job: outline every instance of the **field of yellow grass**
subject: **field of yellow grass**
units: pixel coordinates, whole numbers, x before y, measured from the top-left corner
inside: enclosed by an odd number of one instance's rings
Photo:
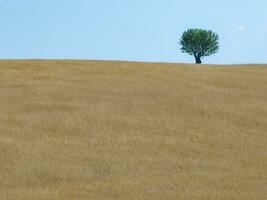
[[[0,61],[0,200],[7,200],[267,200],[267,65],[222,66],[146,63],[75,61]]]

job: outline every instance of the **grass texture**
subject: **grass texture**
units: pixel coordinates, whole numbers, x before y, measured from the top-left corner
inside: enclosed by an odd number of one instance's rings
[[[83,61],[0,61],[0,200],[7,200],[267,200],[267,65],[224,66],[148,63]]]

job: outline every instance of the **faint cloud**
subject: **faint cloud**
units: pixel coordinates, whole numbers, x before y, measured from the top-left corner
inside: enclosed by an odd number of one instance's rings
[[[243,26],[238,26],[237,29],[242,32],[248,31],[247,30],[247,28]]]
[[[264,30],[263,28],[262,33],[267,34],[267,28],[265,29]]]

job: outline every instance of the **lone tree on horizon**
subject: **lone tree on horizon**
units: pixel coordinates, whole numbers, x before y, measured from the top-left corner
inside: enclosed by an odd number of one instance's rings
[[[179,43],[181,46],[181,50],[183,53],[187,53],[194,56],[196,61],[196,64],[200,64],[202,63],[201,58],[217,53],[219,49],[219,35],[209,30],[197,29],[189,29],[183,33]]]

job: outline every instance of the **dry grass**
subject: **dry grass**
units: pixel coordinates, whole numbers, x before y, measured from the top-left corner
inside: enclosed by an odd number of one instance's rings
[[[57,61],[0,61],[0,200],[7,200],[181,200],[267,200],[267,66],[207,66],[113,62]]]

